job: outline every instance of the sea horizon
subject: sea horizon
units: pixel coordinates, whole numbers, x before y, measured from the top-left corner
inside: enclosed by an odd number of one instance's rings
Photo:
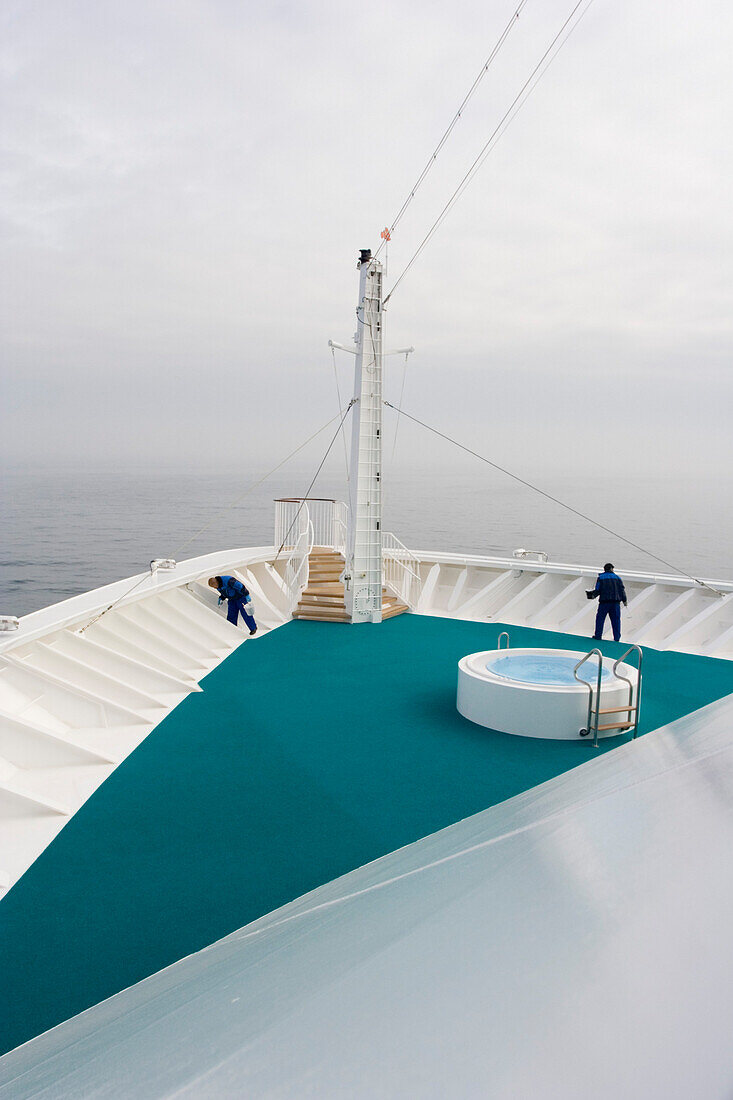
[[[3,548],[0,557],[0,614],[24,615],[72,596],[144,571],[153,557],[178,556],[179,560],[235,548],[273,544],[274,498],[304,494],[314,473],[303,465],[279,472],[257,486],[265,470],[234,465],[197,470],[134,463],[126,468],[69,461],[48,468],[25,465],[5,470],[2,482]],[[546,491],[652,553],[645,553],[491,469],[466,467],[441,471],[402,469],[384,483],[383,526],[413,550],[483,555],[509,555],[518,547],[545,551],[551,560],[599,568],[610,559],[618,569],[673,573],[659,558],[692,575],[719,580],[733,579],[733,515],[719,503],[731,499],[732,479],[707,480],[678,474],[585,476],[547,473],[536,481]],[[345,473],[332,466],[317,481],[310,495],[347,499]],[[176,554],[180,547],[206,524],[208,528]]]

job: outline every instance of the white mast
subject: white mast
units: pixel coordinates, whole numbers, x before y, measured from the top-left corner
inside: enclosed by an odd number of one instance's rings
[[[383,325],[382,294],[382,264],[371,256],[371,250],[362,250],[358,266],[360,273],[356,344],[350,487],[350,507],[345,572],[345,602],[353,623],[382,621],[382,550],[381,517]]]

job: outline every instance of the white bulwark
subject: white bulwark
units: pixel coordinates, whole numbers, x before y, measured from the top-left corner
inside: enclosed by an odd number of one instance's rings
[[[382,449],[383,295],[383,264],[371,258],[370,250],[362,250],[359,265],[360,275],[353,406],[349,528],[345,572],[345,604],[353,623],[382,621],[381,453]]]

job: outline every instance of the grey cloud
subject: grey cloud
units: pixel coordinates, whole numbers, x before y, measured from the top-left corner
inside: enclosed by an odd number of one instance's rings
[[[268,461],[330,416],[336,403],[327,338],[348,339],[353,331],[358,247],[374,247],[512,10],[510,3],[381,3],[367,13],[344,4],[133,3],[17,4],[6,13],[0,62],[3,96],[1,223],[4,422],[0,447],[7,460],[76,457]],[[643,5],[597,1],[394,298],[388,311],[388,342],[418,347],[408,373],[407,399],[416,412],[521,464],[541,450],[541,465],[604,467],[611,454],[651,469],[682,463],[709,470],[730,460],[729,429],[733,226],[728,192],[733,156],[727,136],[733,99],[729,69],[733,11],[722,3]],[[570,8],[555,0],[530,5],[395,236],[389,255],[389,277],[396,276]],[[248,410],[248,431],[228,426],[220,406],[230,392],[241,392]],[[402,366],[389,360],[389,393],[398,394]],[[350,363],[338,366],[347,387]]]

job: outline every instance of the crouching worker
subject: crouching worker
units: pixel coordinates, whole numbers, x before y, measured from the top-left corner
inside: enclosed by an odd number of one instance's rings
[[[595,625],[594,640],[601,640],[606,617],[610,617],[614,640],[620,641],[621,626],[620,603],[627,605],[627,598],[623,582],[616,574],[612,563],[605,563],[603,572],[599,574],[594,590],[585,592],[588,599],[598,598],[599,602]]]
[[[227,598],[228,606],[227,618],[229,622],[236,626],[240,612],[249,630],[250,635],[254,635],[257,630],[257,625],[251,613],[251,599],[249,591],[242,582],[231,576],[226,575],[209,578],[208,585],[219,592],[219,605]]]

